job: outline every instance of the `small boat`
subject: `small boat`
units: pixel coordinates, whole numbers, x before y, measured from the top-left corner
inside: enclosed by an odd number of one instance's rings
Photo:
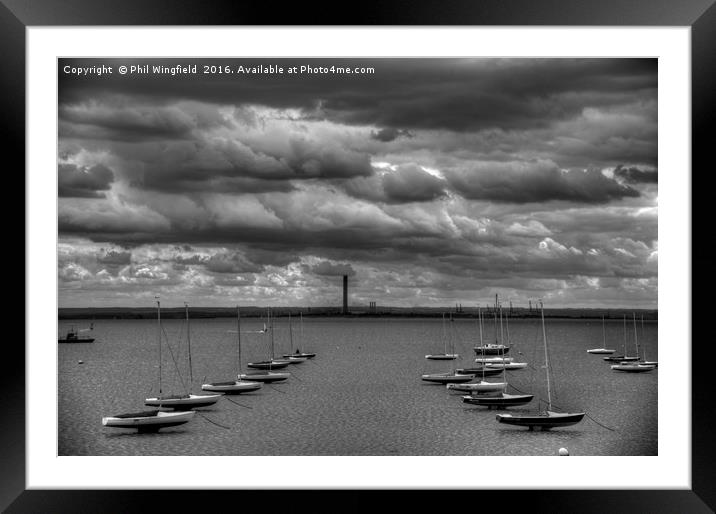
[[[283,381],[289,378],[291,374],[287,372],[256,371],[252,372],[238,374],[238,380],[247,380],[257,382],[269,383]]]
[[[147,398],[144,405],[156,407],[167,408],[179,411],[209,406],[215,404],[221,396],[221,394],[206,395],[184,394],[179,394],[175,395],[165,395],[153,398]]]
[[[647,364],[640,359],[632,362],[627,361],[611,366],[611,370],[631,373],[642,373],[651,371],[656,368],[656,364]],[[639,349],[635,315],[634,313],[634,334],[637,357],[639,354]]]
[[[484,377],[499,375],[502,371],[501,369],[487,368],[483,366],[482,367],[462,368],[456,369],[456,373],[461,374],[466,374],[481,375]]]
[[[454,360],[459,358],[459,355],[455,353],[449,353],[447,348],[448,344],[448,339],[446,329],[445,319],[445,315],[443,312],[442,317],[442,337],[444,344],[444,352],[437,354],[431,354],[425,355],[425,358],[429,360]]]
[[[515,359],[512,357],[479,357],[474,359],[474,362],[479,363],[485,364],[490,363],[496,363],[511,362]]]
[[[611,369],[615,371],[635,373],[646,372],[651,371],[657,367],[654,365],[637,362],[625,362],[620,364],[614,365],[611,366]]]
[[[429,354],[425,356],[425,358],[431,360],[454,360],[460,357],[459,356],[458,354]]]
[[[637,361],[639,360],[638,354],[637,356],[627,356],[627,339],[626,318],[625,314],[623,318],[624,322],[624,355],[612,356],[603,358],[603,361],[620,363],[624,362]]]
[[[475,347],[473,349],[477,356],[491,355],[503,355],[509,352],[510,348],[507,346],[500,344],[489,343],[484,345]]]
[[[495,343],[480,344],[472,349],[478,357],[493,356],[500,355],[503,359],[505,354],[509,352],[510,348],[508,345],[503,344],[504,338],[501,343],[498,340],[498,334],[497,330],[498,324],[498,308],[501,316],[501,305],[498,301],[498,296],[496,293],[495,298],[494,310],[495,320],[494,318],[495,326]],[[502,326],[500,317],[500,319],[500,329]]]
[[[569,426],[579,423],[585,415],[585,413],[560,413],[547,410],[545,414],[524,415],[526,414],[498,414],[496,418],[498,422],[512,425],[528,427],[529,430],[540,429],[544,431],[554,428]]]
[[[272,360],[252,362],[248,363],[247,367],[255,369],[265,369],[263,370],[281,369],[286,368],[291,362],[287,360],[282,359],[280,360]]]
[[[452,368],[451,372],[422,374],[421,379],[424,381],[443,384],[467,382],[471,381],[475,376],[471,374],[461,374],[456,372],[454,359],[450,359],[452,362]],[[453,331],[448,333],[445,329],[445,316],[443,313],[443,335],[445,342],[445,354],[454,354],[454,336]],[[450,329],[448,330],[454,331],[454,328],[452,316],[450,314]],[[448,341],[449,339],[450,352],[448,353]]]
[[[204,384],[202,386],[202,390],[232,395],[255,391],[261,388],[262,384],[256,381],[238,380],[234,380],[232,381],[215,382]]]
[[[462,397],[462,401],[469,404],[488,407],[489,409],[496,408],[503,408],[524,405],[532,401],[535,395],[525,394],[514,395],[512,394],[503,393],[496,395],[487,395],[483,394],[479,395],[467,395]]]
[[[492,369],[503,370],[501,369],[510,370],[516,370],[523,369],[527,367],[528,363],[524,362],[506,362],[502,363],[495,362],[491,363],[486,363],[485,367]]]
[[[187,392],[183,394],[178,394],[162,395],[162,367],[161,363],[162,333],[160,309],[160,302],[157,298],[157,313],[159,345],[159,396],[145,399],[145,405],[149,406],[174,409],[175,410],[190,410],[194,408],[200,408],[215,404],[221,398],[221,394],[198,395]],[[193,381],[193,374],[191,360],[191,344],[188,306],[185,302],[185,307],[187,327],[187,333],[188,353],[190,377],[190,388]]]
[[[270,355],[269,359],[263,361],[249,362],[246,366],[253,369],[265,370],[284,369],[292,363],[287,359],[279,359],[275,358],[274,330],[273,319],[271,316],[271,311],[269,307],[268,312],[268,331],[270,334]]]
[[[261,388],[263,384],[257,381],[239,380],[231,380],[207,383],[202,385],[202,390],[232,395],[255,391]],[[241,373],[242,364],[241,357],[241,322],[239,306],[237,304],[237,329],[238,369],[238,373]],[[257,333],[262,333],[265,331],[260,331]]]
[[[559,413],[552,411],[549,356],[547,350],[547,343],[545,327],[543,306],[540,300],[545,361],[545,368],[548,398],[548,404],[546,412],[533,414],[498,414],[495,419],[501,423],[520,426],[526,426],[531,431],[536,429],[547,430],[558,427],[570,426],[580,422],[586,413],[582,412],[574,413]]]
[[[297,347],[293,353],[281,355],[286,359],[297,358],[311,359],[315,357],[317,353],[305,352],[301,352]],[[300,312],[300,336],[301,344],[303,344],[304,338],[303,324],[302,317],[302,312]]]
[[[285,354],[283,360],[289,361],[289,364],[298,364],[307,361],[309,357],[304,357],[299,355],[289,354]],[[290,346],[293,352],[293,336],[291,315],[289,311],[288,317],[289,325],[289,334]]]
[[[645,348],[644,346],[642,354],[642,359],[640,360],[641,364],[648,365],[652,365],[656,367],[658,367],[658,361],[647,361],[646,359]],[[641,317],[641,327],[642,339],[644,339],[644,323],[643,314]]]
[[[495,408],[503,408],[522,405],[528,403],[533,399],[534,395],[525,394],[515,395],[506,393],[508,384],[504,366],[510,363],[500,363],[501,368],[490,368],[489,365],[485,365],[482,370],[482,379],[478,382],[474,382],[462,384],[448,385],[447,388],[472,393],[463,397],[463,402],[474,405],[486,406],[490,409]],[[494,383],[488,382],[484,380],[486,370],[502,374],[503,381]],[[480,340],[482,344],[483,331],[481,311],[478,306],[478,314],[480,330]],[[500,319],[502,316],[502,312],[500,307]]]
[[[64,338],[58,338],[58,343],[91,343],[95,341],[95,338],[82,336],[78,333],[88,331],[93,329],[91,328],[87,329],[83,329],[77,330],[73,325],[66,334]]]
[[[605,322],[603,315],[602,317],[603,337],[603,341],[604,347],[600,348],[591,349],[587,350],[587,353],[594,354],[613,354],[617,350],[606,348]]]
[[[423,374],[420,378],[424,381],[445,384],[454,383],[467,382],[471,381],[474,377],[474,375],[470,375],[451,373],[437,373],[433,374]]]
[[[507,382],[489,382],[482,380],[478,382],[460,383],[450,383],[446,385],[446,389],[453,390],[464,392],[487,393],[504,391],[507,386]]]
[[[146,433],[157,432],[162,428],[176,426],[184,424],[191,420],[195,413],[194,411],[172,412],[157,410],[151,410],[138,412],[120,414],[102,418],[102,425],[108,427],[130,429],[137,429],[139,433]]]

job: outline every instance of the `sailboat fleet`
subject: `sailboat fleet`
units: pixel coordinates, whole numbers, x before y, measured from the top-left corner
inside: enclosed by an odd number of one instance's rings
[[[190,392],[193,385],[193,368],[191,358],[191,330],[188,304],[185,303],[185,315],[187,334],[187,352],[189,375],[188,388],[180,376],[180,381],[185,390],[177,394],[164,394],[162,346],[164,333],[161,321],[161,304],[157,295],[157,300],[158,380],[159,393],[156,397],[146,398],[145,405],[158,408],[148,410],[111,415],[102,418],[102,426],[126,429],[135,429],[140,433],[154,433],[163,428],[178,426],[189,422],[196,413],[194,409],[215,405],[223,395],[234,395],[258,390],[266,383],[285,381],[290,377],[290,373],[271,371],[277,367],[271,366],[242,373],[241,348],[241,334],[261,334],[270,336],[271,350],[270,363],[276,362],[281,365],[297,364],[314,357],[316,353],[301,353],[297,348],[290,358],[274,359],[273,321],[268,310],[268,327],[265,323],[263,330],[242,332],[240,311],[237,305],[237,325],[236,332],[237,354],[237,379],[202,384],[201,389],[211,394],[195,394]],[[289,327],[292,351],[293,347],[292,327],[289,320]],[[301,333],[303,336],[303,327],[301,318]]]
[[[235,334],[236,362],[236,378],[201,384],[202,395],[191,391],[194,384],[189,307],[185,304],[188,383],[180,378],[183,391],[165,391],[162,349],[164,340],[169,343],[162,326],[160,300],[156,296],[157,317],[158,395],[144,399],[144,404],[154,409],[110,415],[102,418],[102,426],[126,429],[136,429],[139,433],[156,432],[163,428],[178,426],[189,422],[200,408],[215,405],[223,395],[235,395],[259,390],[266,384],[288,380],[292,374],[282,370],[291,365],[300,364],[315,357],[315,353],[305,352],[295,345],[293,319],[289,313],[287,324],[289,351],[276,357],[274,317],[269,308],[266,313],[266,321],[260,330],[242,330],[240,308],[236,307],[236,329],[228,332]],[[456,368],[456,362],[460,355],[455,349],[457,333],[452,315],[442,318],[442,333],[443,353],[425,355],[426,360],[450,361],[450,370],[439,373],[426,373],[421,376],[422,381],[445,385],[448,391],[461,393],[462,402],[468,405],[502,410],[531,404],[536,396],[533,392],[511,391],[508,373],[525,369],[529,364],[504,355],[512,349],[515,354],[521,355],[509,335],[509,316],[505,315],[496,295],[492,316],[494,325],[494,339],[486,343],[482,308],[477,308],[477,331],[479,335],[479,344],[473,347],[476,356],[471,367]],[[552,400],[554,388],[543,303],[539,301],[543,361],[535,363],[537,370],[544,369],[547,398],[538,400],[537,412],[525,411],[497,414],[496,419],[498,423],[523,427],[533,430],[546,430],[578,424],[587,414],[581,411],[569,412],[556,412]],[[623,320],[624,335],[623,354],[615,356],[616,350],[608,347],[605,321],[602,317],[602,347],[586,350],[591,354],[606,354],[605,361],[612,363],[611,370],[624,373],[643,373],[653,371],[659,364],[655,361],[647,361],[643,345],[645,320],[641,319],[642,345],[640,349],[636,315],[632,315],[634,355],[630,355],[626,316]],[[246,363],[248,370],[243,370],[242,353],[242,336],[259,335],[266,347],[266,359]],[[304,345],[302,313],[300,319],[300,344]]]

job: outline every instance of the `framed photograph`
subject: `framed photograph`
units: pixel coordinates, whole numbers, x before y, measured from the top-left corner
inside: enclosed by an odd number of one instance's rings
[[[495,502],[503,489],[521,490],[520,499],[544,509],[653,509],[707,513],[716,503],[708,417],[713,410],[702,394],[708,348],[692,347],[692,232],[709,217],[692,208],[693,169],[705,160],[705,134],[715,88],[710,74],[716,11],[709,1],[656,11],[632,1],[599,8],[564,2],[538,13],[519,2],[456,5],[451,11],[423,2],[407,13],[367,5],[348,25],[329,7],[320,25],[307,13],[219,6],[126,3],[109,10],[79,0],[53,10],[50,3],[7,2],[3,5],[4,91],[7,137],[26,172],[26,322],[24,374],[4,375],[13,417],[4,420],[5,487],[2,505],[20,513],[55,501],[71,506],[75,491],[97,491],[83,502],[140,501],[139,489],[451,489],[478,490]]]

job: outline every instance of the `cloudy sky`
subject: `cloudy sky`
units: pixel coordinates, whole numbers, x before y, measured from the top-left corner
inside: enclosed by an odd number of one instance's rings
[[[199,64],[197,75],[67,75],[63,65],[136,64],[136,60],[59,60],[58,251],[59,307],[148,306],[159,293],[167,305],[223,306],[242,305],[340,305],[341,274],[350,274],[350,303],[401,306],[473,305],[489,302],[495,293],[517,305],[542,297],[546,306],[616,306],[657,308],[657,63],[655,59],[526,59],[144,60],[142,64]],[[310,74],[203,75],[200,65],[373,66],[375,73],[362,75]]]

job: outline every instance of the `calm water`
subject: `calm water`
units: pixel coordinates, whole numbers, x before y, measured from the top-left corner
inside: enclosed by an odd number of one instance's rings
[[[250,408],[238,406],[223,398],[215,405],[199,412],[227,430],[198,416],[188,423],[152,434],[102,427],[100,417],[144,409],[143,399],[158,392],[157,324],[150,320],[100,320],[94,322],[95,344],[58,344],[59,455],[554,455],[558,447],[568,447],[572,455],[657,455],[657,370],[637,375],[612,372],[602,356],[586,354],[587,349],[603,346],[601,320],[546,320],[553,382],[553,403],[566,410],[580,410],[614,431],[610,431],[587,418],[575,426],[541,432],[499,424],[494,417],[499,411],[463,404],[460,394],[447,392],[445,386],[421,382],[420,374],[451,370],[452,362],[424,360],[425,354],[443,352],[442,323],[439,319],[324,319],[304,319],[304,342],[298,339],[298,323],[294,322],[294,341],[304,350],[319,354],[312,360],[287,368],[294,376],[284,383],[266,385],[258,392],[227,397]],[[232,380],[236,375],[236,354],[235,319],[192,320],[193,392],[199,392],[202,381]],[[508,372],[509,385],[536,395],[532,403],[509,411],[520,412],[537,409],[537,396],[546,397],[541,324],[533,320],[512,320],[509,326],[512,356],[531,364],[528,369]],[[472,365],[472,346],[480,340],[475,321],[456,320],[451,331],[460,357],[457,366]],[[183,379],[188,381],[185,325],[180,319],[162,322]],[[265,359],[271,348],[265,335],[242,336],[242,362]],[[164,393],[183,392],[174,364],[165,344],[163,364]],[[657,323],[651,322],[637,332],[649,360],[657,360]],[[623,350],[624,335],[622,321],[606,322],[608,347]],[[275,328],[276,355],[289,351],[288,323],[278,318]],[[242,320],[242,331],[260,329],[257,318]],[[634,328],[628,324],[628,354],[634,355]],[[493,324],[485,324],[485,335],[494,338]],[[59,322],[62,335],[71,322]]]

